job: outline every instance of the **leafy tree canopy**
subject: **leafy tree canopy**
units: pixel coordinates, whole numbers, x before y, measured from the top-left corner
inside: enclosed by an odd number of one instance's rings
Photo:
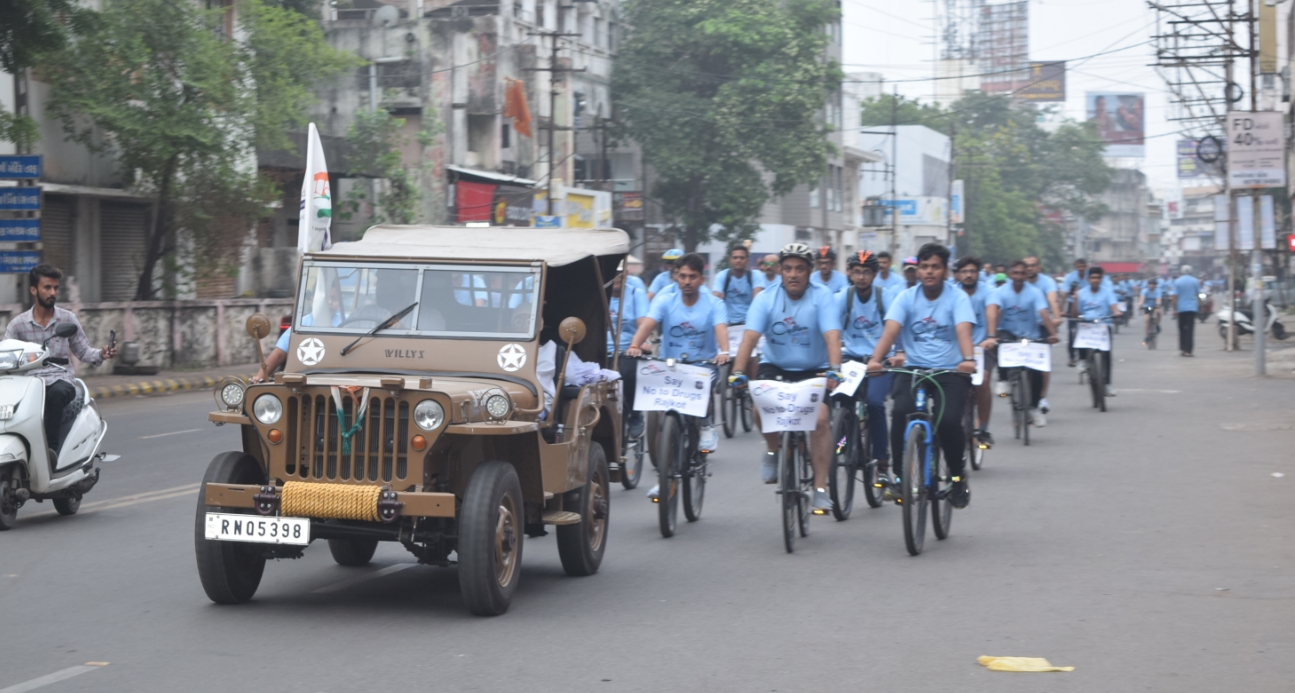
[[[1038,125],[1038,111],[1033,105],[1014,102],[1006,96],[972,93],[946,108],[890,95],[864,102],[861,122],[863,126],[888,126],[893,121],[901,125],[924,125],[954,138],[955,176],[965,180],[966,232],[959,246],[988,260],[1007,261],[1038,254],[1050,268],[1064,265],[1061,228],[1045,219],[1044,210],[1054,209],[1077,216],[1098,217],[1106,210],[1096,197],[1108,189],[1115,171],[1103,159],[1104,144],[1091,123],[1064,122],[1051,133]]]
[[[5,72],[16,74],[21,70],[37,65],[39,55],[64,48],[70,35],[89,31],[94,14],[80,6],[77,0],[0,0],[0,67]],[[0,141],[15,142],[22,151],[38,139],[38,125],[28,116],[0,111]]]
[[[622,126],[621,135],[636,141],[658,177],[653,193],[669,218],[685,224],[684,246],[690,250],[710,238],[713,224],[723,226],[720,238],[729,238],[758,218],[767,199],[790,192],[797,184],[817,182],[822,176],[831,147],[820,115],[827,99],[838,87],[842,76],[836,62],[824,58],[829,38],[824,26],[839,20],[838,4],[829,0],[634,0],[626,4],[625,26],[632,27],[618,54],[613,77],[613,94]]]

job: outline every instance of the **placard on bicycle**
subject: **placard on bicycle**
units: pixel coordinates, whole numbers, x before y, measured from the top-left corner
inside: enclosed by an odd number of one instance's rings
[[[705,417],[710,399],[712,371],[706,367],[683,364],[676,364],[672,367],[661,361],[647,360],[639,362],[634,403],[634,409],[640,411],[664,411],[675,410],[686,416]]]
[[[998,363],[1000,368],[1026,367],[1035,370],[1047,372],[1051,370],[1051,350],[1049,344],[1037,343],[1024,343],[1017,341],[1009,341],[998,344]]]
[[[1110,332],[1106,325],[1088,322],[1080,322],[1078,326],[1074,345],[1075,349],[1096,349],[1100,351],[1111,351],[1111,345]]]
[[[750,386],[752,400],[759,411],[762,433],[789,431],[812,431],[816,428],[820,410],[827,395],[825,378],[814,378],[795,383],[767,380],[751,381]]]

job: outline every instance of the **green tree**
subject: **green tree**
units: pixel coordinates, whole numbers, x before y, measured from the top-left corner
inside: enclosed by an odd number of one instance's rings
[[[1006,96],[972,93],[947,108],[889,95],[864,103],[861,122],[862,126],[922,125],[954,137],[955,177],[966,180],[966,234],[959,247],[990,260],[1007,261],[1037,254],[1049,268],[1064,265],[1062,228],[1044,218],[1046,208],[1093,219],[1106,210],[1097,197],[1109,187],[1114,171],[1103,159],[1104,144],[1091,123],[1064,122],[1051,133],[1039,126],[1036,106],[1015,102]]]
[[[826,0],[634,0],[626,5],[625,26],[632,27],[618,54],[613,77],[613,96],[621,122],[620,135],[636,141],[658,177],[652,195],[659,200],[667,217],[684,223],[684,246],[690,251],[711,238],[712,225],[724,227],[718,236],[727,241],[758,218],[766,200],[790,192],[797,184],[817,182],[822,177],[831,148],[820,113],[839,85],[842,76],[836,63],[825,58],[828,38],[825,26],[839,19],[837,3]]]
[[[65,47],[71,35],[89,31],[94,14],[80,6],[77,0],[0,0],[0,68],[11,74],[37,65],[41,55],[57,51]],[[38,125],[29,116],[0,111],[0,141],[14,142],[22,151],[38,140]]]
[[[329,46],[316,22],[297,12],[251,0],[239,1],[234,35],[226,35],[226,10],[204,10],[197,3],[168,0],[105,0],[96,21],[97,29],[91,40],[77,41],[42,64],[52,87],[49,109],[61,119],[69,136],[93,149],[114,154],[129,182],[157,196],[157,207],[137,285],[136,298],[144,301],[156,295],[154,269],[177,252],[178,229],[192,237],[200,264],[208,267],[231,260],[268,199],[266,184],[255,173],[256,149],[290,149],[289,131],[303,124],[315,84],[359,63]]]

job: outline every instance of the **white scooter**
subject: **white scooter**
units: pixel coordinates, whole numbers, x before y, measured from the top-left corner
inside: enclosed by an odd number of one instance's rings
[[[1278,319],[1278,311],[1265,300],[1267,319],[1265,326],[1265,332],[1270,334],[1278,340],[1287,339],[1288,333],[1285,327]],[[1241,309],[1236,312],[1236,330],[1238,336],[1250,335],[1254,333],[1254,309]],[[1232,312],[1226,306],[1214,314],[1218,322],[1220,336],[1226,343],[1228,330],[1228,323],[1232,317]]]
[[[55,451],[46,442],[44,423],[45,384],[42,378],[27,374],[48,365],[47,360],[51,356],[46,345],[7,339],[0,342],[0,531],[13,528],[18,508],[29,500],[43,501],[49,498],[60,515],[72,515],[78,511],[82,497],[97,483],[100,473],[98,463],[118,457],[100,452],[99,448],[107,429],[85,384],[79,379],[74,380],[77,396],[65,409],[60,434],[62,445]],[[64,323],[56,327],[56,338],[67,339],[76,333],[76,325]]]

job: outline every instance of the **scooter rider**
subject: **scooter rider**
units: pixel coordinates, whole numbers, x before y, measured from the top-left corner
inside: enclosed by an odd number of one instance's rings
[[[64,410],[76,395],[71,371],[61,367],[69,365],[69,355],[73,354],[82,362],[96,366],[116,355],[114,347],[92,348],[74,313],[55,306],[63,272],[50,264],[39,264],[29,272],[29,290],[33,298],[33,305],[31,309],[15,317],[7,326],[5,338],[47,345],[50,355],[46,361],[47,365],[29,374],[43,379],[46,386],[43,422],[48,446],[56,450],[61,442],[58,438]],[[77,326],[77,332],[72,337],[65,339],[55,337],[56,326],[69,323]]]

